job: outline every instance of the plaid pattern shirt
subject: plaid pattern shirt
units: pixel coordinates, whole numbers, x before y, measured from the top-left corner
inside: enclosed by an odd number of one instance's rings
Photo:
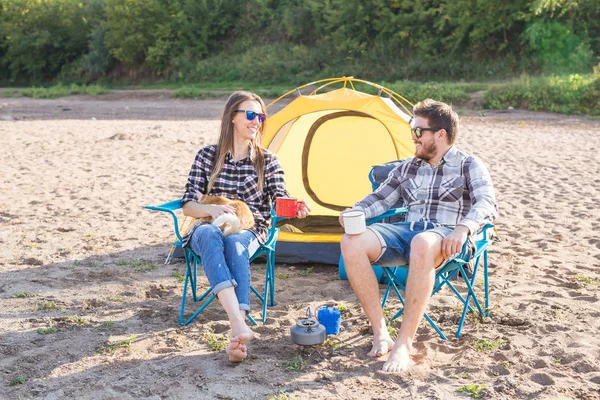
[[[407,221],[425,221],[440,225],[451,226],[462,225],[467,226],[471,234],[475,234],[485,223],[493,221],[497,216],[497,208],[493,186],[489,172],[480,159],[460,151],[453,146],[446,153],[436,168],[423,160],[413,157],[403,161],[391,171],[387,178],[378,189],[356,204],[353,208],[364,210],[366,219],[375,217],[394,207],[404,206],[408,208]]]
[[[274,154],[267,150],[263,150],[265,158],[264,182],[262,193],[258,188],[258,177],[250,155],[242,160],[235,162],[230,152],[226,154],[224,165],[209,194],[228,198],[241,200],[248,204],[254,215],[255,227],[251,229],[255,234],[261,243],[265,242],[268,236],[268,230],[270,217],[271,203],[278,197],[290,197],[285,186],[284,173],[279,162]],[[201,148],[198,152],[192,165],[181,201],[181,206],[190,201],[198,201],[197,193],[205,194],[216,156],[216,144]],[[189,231],[184,237],[183,246],[187,245],[193,231]]]

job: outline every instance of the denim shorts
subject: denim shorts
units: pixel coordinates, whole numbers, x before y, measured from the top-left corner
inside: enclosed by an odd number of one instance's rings
[[[368,226],[367,228],[376,234],[382,246],[382,254],[371,264],[381,266],[392,266],[407,265],[410,258],[410,245],[413,238],[420,233],[427,231],[434,232],[444,237],[451,233],[455,227],[439,225],[425,221],[417,221],[413,222],[377,223]],[[468,260],[472,253],[472,247],[468,244],[458,257]]]

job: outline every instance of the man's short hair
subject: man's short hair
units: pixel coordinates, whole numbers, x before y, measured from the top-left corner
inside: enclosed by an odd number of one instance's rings
[[[420,117],[427,119],[430,127],[441,128],[445,129],[447,133],[447,138],[450,145],[454,144],[459,131],[459,118],[457,113],[453,110],[451,106],[443,102],[437,101],[430,99],[425,99],[414,106],[413,111],[414,115]]]

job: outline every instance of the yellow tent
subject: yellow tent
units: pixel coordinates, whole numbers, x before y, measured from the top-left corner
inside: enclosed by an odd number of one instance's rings
[[[339,241],[343,232],[337,221],[340,211],[351,206],[373,190],[367,177],[372,166],[389,161],[413,156],[414,152],[409,123],[412,115],[412,104],[394,92],[377,84],[348,77],[342,77],[309,83],[287,93],[270,103],[267,108],[284,98],[296,93],[297,97],[281,110],[268,118],[262,140],[262,146],[276,153],[285,172],[287,188],[292,196],[308,201],[313,210],[311,216],[305,220],[288,220],[279,237],[277,247],[278,262],[319,262],[337,264],[339,256]],[[320,85],[317,89],[306,95],[301,94],[301,89]],[[364,86],[377,94],[368,94],[355,89]]]

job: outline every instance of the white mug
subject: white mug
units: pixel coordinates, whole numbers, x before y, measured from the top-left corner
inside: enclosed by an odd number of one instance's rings
[[[353,235],[362,233],[366,230],[366,226],[365,215],[363,211],[357,210],[350,210],[342,213],[342,216],[344,224],[345,233]]]

